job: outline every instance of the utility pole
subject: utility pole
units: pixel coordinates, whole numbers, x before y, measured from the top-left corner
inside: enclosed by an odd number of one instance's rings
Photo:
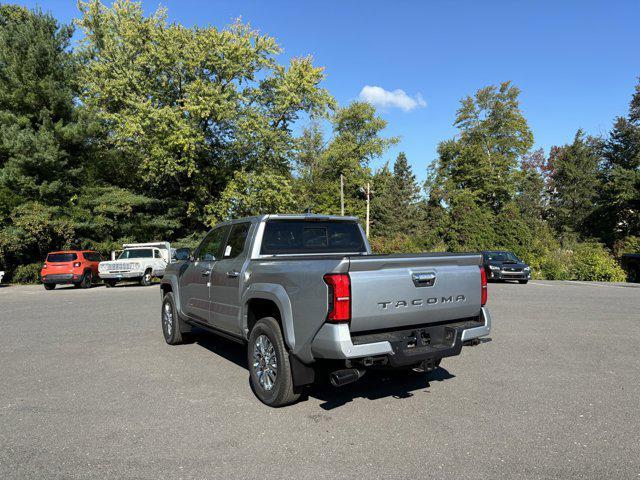
[[[359,189],[360,193],[365,196],[366,202],[366,223],[365,232],[367,237],[369,237],[370,227],[370,202],[371,196],[375,193],[371,189],[369,180],[366,184],[366,188],[361,186]]]
[[[344,206],[344,178],[342,172],[340,175],[340,189],[341,209],[341,215],[343,216],[345,215]]]
[[[370,225],[370,198],[371,194],[370,187],[370,182],[367,182],[366,189],[366,235],[367,239],[369,237]]]

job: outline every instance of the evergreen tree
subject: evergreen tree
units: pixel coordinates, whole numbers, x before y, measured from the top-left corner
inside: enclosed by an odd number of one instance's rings
[[[382,189],[377,185],[375,190],[377,199],[374,204],[378,223],[377,232],[385,236],[414,235],[420,223],[422,210],[419,208],[420,194],[421,189],[403,151],[396,158],[392,175],[387,165],[378,173],[378,177],[385,177],[386,181],[382,183],[381,178],[373,184],[381,184]]]
[[[544,171],[546,168],[546,160],[542,148],[523,156],[521,163],[521,177],[516,198],[517,205],[524,219],[531,224],[541,221],[545,210],[545,182]]]
[[[71,26],[60,25],[53,17],[38,10],[32,11],[17,6],[1,5],[0,11],[0,261],[9,269],[16,264],[41,261],[48,249],[69,246],[75,237],[75,226],[67,217],[67,211],[78,192],[84,165],[91,150],[88,138],[89,123],[76,104],[78,63],[69,48],[73,30]]]
[[[608,139],[604,141],[602,148],[603,161],[600,176],[602,188],[598,190],[596,200],[597,206],[590,223],[593,230],[607,243],[611,246],[615,241],[632,236],[640,236],[640,167],[640,81],[631,100],[628,117],[617,117]]]
[[[573,143],[551,149],[548,163],[550,171],[549,180],[550,220],[556,230],[561,234],[569,232],[585,232],[585,221],[593,211],[594,205],[594,200],[598,190],[598,166],[599,160],[598,151],[594,140],[585,136],[580,129],[576,134]]]

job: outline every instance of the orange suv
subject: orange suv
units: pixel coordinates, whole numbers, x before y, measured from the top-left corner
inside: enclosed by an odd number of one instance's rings
[[[45,290],[53,290],[57,284],[72,284],[77,288],[90,288],[94,280],[98,278],[98,263],[103,260],[101,255],[97,252],[88,250],[72,250],[70,251],[51,252],[47,256],[46,262],[41,269],[41,277]]]

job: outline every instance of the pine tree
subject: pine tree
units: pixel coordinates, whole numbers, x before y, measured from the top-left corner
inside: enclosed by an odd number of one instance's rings
[[[581,233],[585,231],[585,222],[594,209],[594,200],[598,190],[598,169],[599,157],[595,140],[586,136],[580,129],[576,134],[573,143],[559,147],[553,147],[550,152],[549,160],[550,176],[549,181],[550,221],[558,233],[563,234],[571,232],[577,232]]]
[[[600,176],[602,187],[598,189],[596,200],[596,210],[591,220],[591,227],[606,243],[611,244],[626,237],[635,236],[640,236],[640,81],[631,100],[628,117],[617,117],[608,139],[604,142],[602,149],[603,161]]]

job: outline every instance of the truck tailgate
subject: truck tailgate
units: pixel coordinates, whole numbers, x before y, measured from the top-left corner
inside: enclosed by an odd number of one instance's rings
[[[350,328],[352,332],[399,328],[405,326],[431,323],[472,317],[479,314],[481,307],[481,277],[480,272],[481,256],[474,254],[426,254],[409,256],[397,255],[386,255],[354,256],[349,258],[349,273],[351,281],[351,305],[352,309]]]

